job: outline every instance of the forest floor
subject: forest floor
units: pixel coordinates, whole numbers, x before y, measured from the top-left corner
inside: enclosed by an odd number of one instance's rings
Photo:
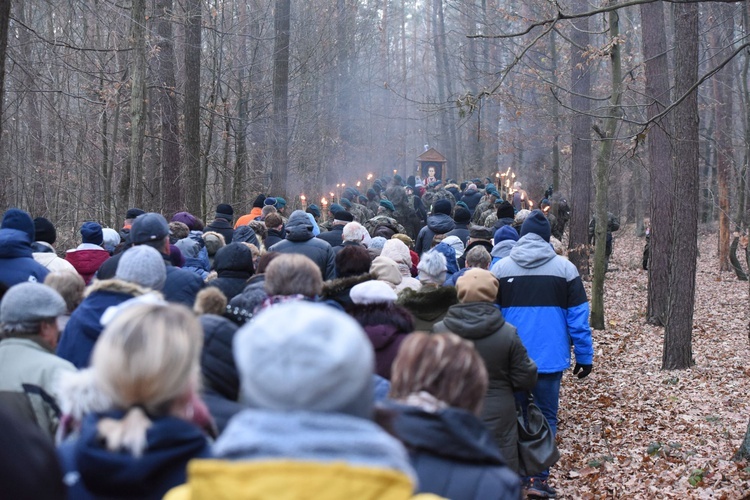
[[[552,470],[550,482],[557,489],[559,498],[580,499],[607,498],[750,498],[750,464],[732,462],[732,457],[742,442],[750,416],[750,350],[747,325],[748,283],[738,281],[732,273],[718,272],[716,235],[704,230],[700,239],[692,349],[695,365],[686,371],[662,371],[663,329],[646,324],[647,273],[640,268],[644,239],[634,237],[634,226],[626,226],[616,233],[615,247],[605,285],[605,309],[606,331],[593,331],[595,354],[593,373],[581,381],[566,371],[561,391],[558,430],[558,444],[562,458]]]

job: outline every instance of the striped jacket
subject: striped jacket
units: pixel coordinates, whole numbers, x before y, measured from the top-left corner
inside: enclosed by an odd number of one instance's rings
[[[537,235],[530,233],[519,239],[508,258],[501,259],[492,267],[492,271],[499,281],[498,301],[506,321],[514,325],[528,352],[530,358],[536,362],[539,373],[554,373],[566,370],[571,364],[570,348],[572,344],[577,363],[592,364],[593,350],[591,330],[589,326],[589,305],[585,290],[577,270],[568,260],[556,255],[550,244]]]

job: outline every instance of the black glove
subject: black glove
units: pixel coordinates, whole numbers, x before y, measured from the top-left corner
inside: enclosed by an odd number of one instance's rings
[[[579,379],[585,378],[591,373],[593,365],[589,364],[588,365],[577,363],[574,368],[573,374],[578,376]]]

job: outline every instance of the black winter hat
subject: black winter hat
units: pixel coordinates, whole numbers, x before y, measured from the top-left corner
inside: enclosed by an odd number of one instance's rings
[[[535,208],[522,224],[520,235],[522,237],[529,233],[533,233],[538,235],[543,238],[546,242],[550,241],[551,230],[549,222],[541,210]]]
[[[509,218],[513,219],[515,216],[515,212],[513,207],[508,201],[504,201],[497,205],[498,209],[497,213],[497,217],[500,219],[505,218]]]
[[[227,220],[231,222],[234,218],[234,211],[232,206],[228,204],[218,204],[215,217],[218,218],[222,218]]]
[[[453,217],[455,222],[461,224],[468,224],[471,219],[471,213],[463,207],[457,207]]]
[[[441,213],[446,215],[450,215],[452,210],[452,206],[450,202],[446,199],[440,199],[433,204],[433,208],[432,210],[433,214]]]
[[[144,214],[145,212],[144,210],[137,208],[129,208],[127,212],[125,218],[128,219],[134,219],[140,215]]]
[[[38,217],[34,219],[35,235],[35,241],[39,241],[48,243],[51,245],[55,243],[56,239],[56,230],[53,224],[47,219],[43,217]]]
[[[261,193],[257,196],[252,205],[253,208],[263,208],[265,199],[266,199],[266,195]]]

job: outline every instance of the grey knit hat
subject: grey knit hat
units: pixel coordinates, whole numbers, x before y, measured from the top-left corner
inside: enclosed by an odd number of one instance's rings
[[[166,281],[166,266],[162,256],[156,249],[145,245],[138,245],[127,250],[119,260],[116,272],[116,278],[148,288],[159,291],[162,290]]]
[[[7,324],[13,324],[38,321],[45,319],[55,318],[66,313],[67,309],[65,301],[57,291],[48,286],[39,283],[27,282],[12,286],[6,293],[0,303],[0,323]]]
[[[318,412],[339,412],[370,419],[372,412],[372,378],[374,358],[373,348],[362,328],[353,318],[328,306],[301,301],[294,301],[273,306],[264,310],[237,332],[233,342],[233,351],[240,378],[242,395],[252,407],[281,411],[304,410]]]

